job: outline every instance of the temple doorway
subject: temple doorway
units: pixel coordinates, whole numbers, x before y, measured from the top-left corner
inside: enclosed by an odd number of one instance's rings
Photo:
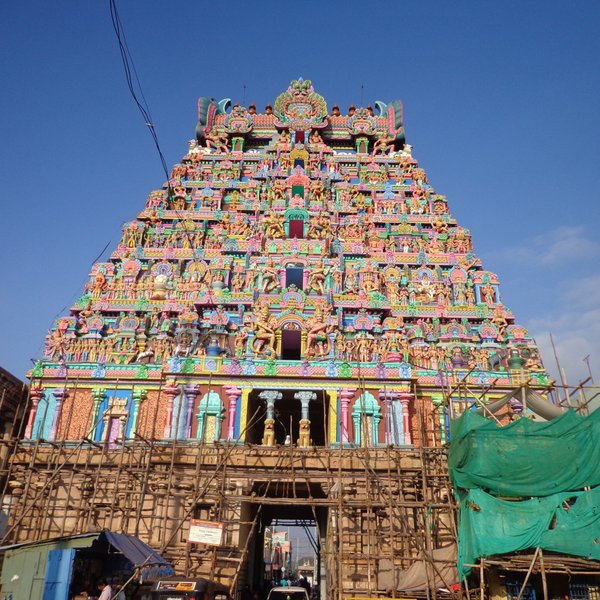
[[[327,508],[309,505],[312,498],[325,499],[325,495],[320,485],[311,483],[273,482],[263,481],[254,483],[252,493],[256,495],[256,503],[244,503],[242,510],[242,521],[250,523],[240,539],[241,544],[250,534],[247,579],[250,589],[258,592],[265,597],[271,587],[280,585],[282,579],[298,585],[303,577],[310,587],[309,595],[316,589],[316,597],[325,599],[326,564],[322,557],[321,547],[325,545],[327,522]],[[260,503],[261,498],[269,499],[267,503]],[[274,503],[276,498],[281,498],[281,503]]]
[[[300,401],[294,398],[292,394],[287,391],[283,399],[275,404],[275,433],[276,443],[281,444],[285,444],[288,439],[292,443],[296,443],[299,432],[299,425],[301,417],[301,405]]]
[[[282,331],[281,348],[281,358],[284,360],[301,360],[301,330],[285,329]]]
[[[270,388],[271,389],[255,389],[249,394],[248,401],[247,417],[248,421],[245,440],[249,444],[262,444],[265,433],[264,423],[269,410],[268,403],[273,402],[274,438],[275,445],[298,444],[300,429],[300,422],[303,417],[302,402],[298,394],[307,393],[311,399],[308,403],[308,417],[310,421],[310,436],[313,446],[323,446],[327,445],[329,421],[329,395],[323,390],[302,391]],[[274,402],[264,397],[275,397]]]
[[[295,285],[299,290],[303,290],[303,286],[304,270],[303,265],[291,264],[286,266],[286,286],[288,289],[291,285]]]
[[[300,219],[291,219],[289,222],[289,238],[293,238],[302,239],[304,238],[304,220]]]
[[[327,432],[329,401],[329,397],[323,389],[316,392],[316,398],[309,404],[309,416],[311,423],[311,436],[313,441],[313,445],[318,446],[327,446]]]

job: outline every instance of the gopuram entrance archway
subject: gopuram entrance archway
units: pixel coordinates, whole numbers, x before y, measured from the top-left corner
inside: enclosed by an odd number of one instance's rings
[[[326,598],[327,562],[325,558],[326,538],[328,523],[328,509],[318,504],[325,502],[327,496],[320,483],[285,478],[277,481],[257,480],[252,487],[253,501],[243,503],[241,520],[244,524],[240,541],[248,550],[248,559],[246,571],[242,577],[250,590],[259,591],[265,598],[270,587],[279,585],[282,579],[291,580],[298,579],[300,574],[299,564],[301,559],[310,557],[314,559],[312,572],[309,576],[311,587],[319,589],[317,597]]]
[[[254,389],[248,396],[248,417],[249,421],[245,440],[251,444],[259,444],[267,446],[286,445],[294,444],[299,447],[322,446],[327,445],[328,433],[329,396],[325,390]]]

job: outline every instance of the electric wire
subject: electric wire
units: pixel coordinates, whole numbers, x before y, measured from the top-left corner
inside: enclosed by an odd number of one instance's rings
[[[167,181],[170,180],[168,169],[158,138],[155,126],[147,103],[142,90],[133,61],[126,42],[125,35],[116,4],[116,0],[109,0],[110,11],[112,24],[114,29],[129,91],[147,126],[159,156]],[[136,92],[133,79],[135,78],[142,98],[141,102]]]

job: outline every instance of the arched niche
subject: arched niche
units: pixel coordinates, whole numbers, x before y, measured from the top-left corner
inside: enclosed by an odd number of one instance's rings
[[[379,444],[379,423],[382,417],[381,409],[377,400],[370,392],[364,391],[357,399],[354,404],[352,412],[352,418],[354,426],[354,436],[356,445],[363,446],[375,446]]]
[[[198,421],[197,438],[198,439],[207,443],[211,443],[219,440],[220,438],[224,409],[221,398],[217,392],[211,391],[203,396],[198,405],[198,411],[196,416]]]

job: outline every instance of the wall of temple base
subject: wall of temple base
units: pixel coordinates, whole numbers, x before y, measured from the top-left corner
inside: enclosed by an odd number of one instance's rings
[[[101,445],[57,443],[53,446],[19,442],[7,475],[4,503],[10,503],[9,525],[2,544],[42,540],[104,529],[132,533],[163,553],[181,575],[213,577],[229,585],[234,580],[252,583],[256,578],[257,553],[262,553],[262,532],[268,520],[294,506],[305,515],[314,515],[323,543],[320,559],[328,581],[328,595],[341,588],[347,592],[376,593],[379,574],[389,562],[398,570],[409,567],[421,551],[454,542],[454,509],[443,449],[356,448],[352,449],[320,448],[308,449],[151,441],[129,443],[113,450]],[[187,543],[191,518],[223,523],[223,545],[214,547]]]

